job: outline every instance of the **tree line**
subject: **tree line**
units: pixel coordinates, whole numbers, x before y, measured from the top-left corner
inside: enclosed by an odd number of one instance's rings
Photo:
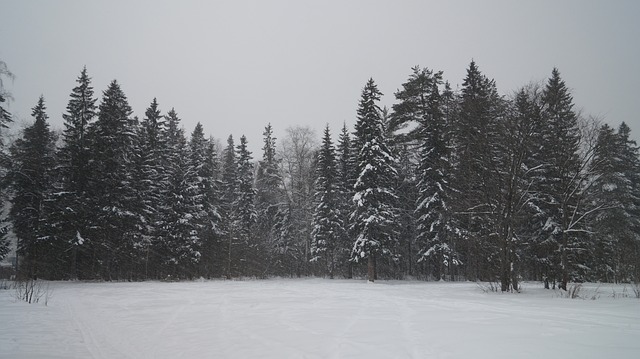
[[[123,90],[115,79],[103,93],[99,105],[85,67],[82,71],[68,101],[62,133],[50,130],[43,96],[31,112],[34,120],[13,143],[2,148],[2,190],[9,203],[8,222],[18,240],[19,270],[23,276],[64,279],[133,280],[200,277],[217,278],[318,275],[332,277],[415,278],[438,280],[482,280],[499,282],[503,291],[518,290],[520,280],[537,280],[566,290],[568,281],[640,281],[640,163],[638,149],[625,122],[616,129],[577,113],[571,94],[556,68],[544,84],[527,84],[510,96],[500,96],[494,81],[485,76],[472,60],[459,91],[453,91],[441,72],[415,66],[395,96],[391,110],[378,106],[382,95],[372,78],[364,85],[352,131],[345,124],[335,138],[327,125],[318,144],[313,131],[304,127],[290,127],[279,147],[270,124],[265,127],[261,159],[255,162],[244,135],[237,141],[231,135],[220,149],[199,122],[187,138],[176,110],[163,113],[155,98],[141,119],[134,117]],[[5,234],[0,239],[0,256],[6,255],[8,244]],[[1,107],[1,126],[11,121],[11,115]],[[3,62],[0,75],[11,76]],[[6,97],[0,90],[0,106]]]

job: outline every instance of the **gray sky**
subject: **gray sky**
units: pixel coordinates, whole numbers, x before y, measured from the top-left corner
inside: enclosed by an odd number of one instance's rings
[[[271,121],[277,137],[282,138],[286,127],[294,125],[312,126],[319,135],[327,122],[335,135],[345,121],[352,128],[361,90],[369,76],[374,78],[384,95],[382,105],[392,106],[395,92],[407,78],[413,65],[444,71],[444,77],[455,87],[462,82],[472,57],[485,75],[495,79],[500,93],[508,94],[531,81],[546,81],[555,65],[573,92],[575,104],[586,113],[602,117],[616,128],[621,121],[628,122],[636,139],[640,138],[640,119],[635,110],[640,82],[640,1],[342,1],[63,1],[0,0],[0,57],[16,76],[15,81],[5,83],[15,98],[9,108],[18,123],[31,120],[30,113],[40,94],[45,96],[52,125],[61,129],[62,116],[82,66],[86,65],[97,95],[101,96],[111,80],[118,79],[136,115],[141,116],[155,96],[164,114],[174,106],[189,134],[199,120],[207,132],[224,141],[229,134],[246,134],[255,158],[260,158],[263,127]]]

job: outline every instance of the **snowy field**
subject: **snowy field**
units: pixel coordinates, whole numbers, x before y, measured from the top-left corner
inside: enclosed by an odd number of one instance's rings
[[[487,293],[475,283],[378,282],[371,284],[361,281],[307,279],[297,280],[115,283],[50,282],[53,293],[47,306],[16,301],[14,290],[0,290],[0,358],[493,358],[640,358],[640,300],[633,298],[631,287],[593,284],[583,287],[581,293],[586,299],[563,299],[558,292],[541,289],[539,283],[527,283],[522,294]]]

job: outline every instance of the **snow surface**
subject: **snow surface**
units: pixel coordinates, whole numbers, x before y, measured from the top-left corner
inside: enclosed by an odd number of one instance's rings
[[[640,358],[640,300],[634,298],[630,287],[593,284],[580,291],[586,299],[561,298],[560,292],[541,289],[539,283],[527,283],[521,294],[486,292],[476,283],[384,281],[369,283],[362,281],[310,279],[294,280],[275,279],[260,281],[235,281],[112,283],[50,282],[53,293],[47,306],[16,301],[13,290],[0,290],[0,358],[581,358]]]

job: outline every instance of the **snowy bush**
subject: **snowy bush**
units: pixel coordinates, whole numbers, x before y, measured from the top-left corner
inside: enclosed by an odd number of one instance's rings
[[[43,299],[45,306],[48,305],[48,302],[52,295],[52,291],[49,286],[49,284],[38,280],[29,279],[27,280],[21,280],[15,282],[15,293],[16,299],[24,301],[30,304],[33,303],[38,303]]]

